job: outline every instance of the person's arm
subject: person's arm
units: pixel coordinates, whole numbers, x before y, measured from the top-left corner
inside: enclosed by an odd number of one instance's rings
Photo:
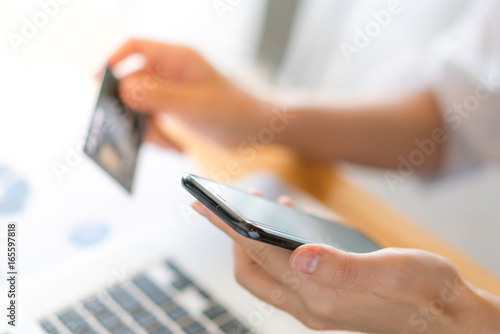
[[[153,114],[163,112],[174,114],[202,132],[227,145],[237,147],[252,137],[257,139],[261,133],[267,142],[271,129],[274,142],[282,143],[303,154],[318,159],[328,160],[339,159],[381,167],[397,167],[401,157],[412,160],[411,155],[418,147],[414,140],[425,140],[432,148],[432,154],[426,148],[424,160],[420,154],[414,168],[434,168],[439,162],[440,144],[434,140],[435,131],[440,130],[441,120],[438,106],[430,92],[422,92],[392,100],[365,104],[360,103],[348,108],[333,104],[328,107],[294,107],[285,111],[275,101],[264,101],[242,90],[212,67],[200,54],[186,47],[133,39],[124,44],[108,61],[111,68],[130,55],[138,53],[146,57],[146,66],[120,80],[120,91],[123,99],[132,109]],[[154,136],[156,127],[152,124],[148,136],[164,146],[168,146],[168,140]]]
[[[340,159],[363,164],[382,167],[397,168],[400,163],[400,156],[408,160],[413,151],[420,149],[414,141],[426,142],[428,149],[432,148],[434,152],[426,151],[424,161],[414,167],[418,168],[433,168],[438,165],[441,148],[439,137],[437,143],[434,139],[437,133],[445,133],[441,128],[441,118],[439,109],[432,94],[428,92],[421,92],[391,101],[367,104],[347,108],[331,107],[314,108],[310,107],[294,108],[288,111],[295,116],[283,130],[277,134],[277,140],[307,155],[325,160]]]
[[[408,333],[465,333],[492,334],[500,331],[500,298],[477,288],[462,279],[450,262],[439,256],[425,251],[409,249],[386,248],[375,252],[363,254],[347,253],[326,245],[314,244],[303,245],[293,252],[243,237],[235,231],[199,202],[194,202],[193,208],[236,241],[234,247],[236,279],[245,288],[259,298],[289,313],[309,327],[318,330],[350,330],[371,333],[397,334]]]

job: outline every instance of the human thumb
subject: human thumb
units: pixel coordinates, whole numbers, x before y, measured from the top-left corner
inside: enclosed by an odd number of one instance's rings
[[[293,270],[314,280],[321,284],[336,288],[352,288],[364,283],[367,278],[362,275],[364,271],[364,256],[360,254],[349,253],[342,251],[330,246],[318,244],[306,244],[296,249],[292,254],[290,258],[290,264]]]

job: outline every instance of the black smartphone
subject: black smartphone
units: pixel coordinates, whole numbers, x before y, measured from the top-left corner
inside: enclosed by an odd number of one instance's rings
[[[283,205],[271,200],[261,197],[191,174],[185,174],[182,179],[183,186],[197,199],[240,234],[246,237],[264,242],[287,249],[292,250],[306,243],[317,243],[326,244],[348,252],[363,253],[375,251],[382,248],[357,230],[337,222],[326,220],[304,212],[296,208]]]

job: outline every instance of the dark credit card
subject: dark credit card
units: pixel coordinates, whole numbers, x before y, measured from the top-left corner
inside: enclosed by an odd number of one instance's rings
[[[125,188],[130,193],[131,193],[139,152],[146,126],[148,115],[136,113],[125,106],[120,97],[118,91],[118,80],[107,67],[106,68],[101,88],[91,123],[87,139],[84,148],[84,152]]]

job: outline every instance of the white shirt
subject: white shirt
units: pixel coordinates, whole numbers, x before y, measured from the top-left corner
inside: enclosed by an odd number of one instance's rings
[[[500,0],[415,1],[403,0],[353,0],[348,2],[340,0],[309,0],[301,3],[298,11],[300,15],[292,32],[292,42],[287,51],[279,78],[280,85],[288,87],[313,89],[328,96],[341,97],[376,96],[383,92],[402,93],[419,89],[432,89],[442,110],[449,137],[445,144],[445,150],[442,168],[443,173],[451,173],[469,168],[483,162],[500,163],[500,88],[493,77],[500,78]],[[479,90],[480,104],[473,106],[476,88],[482,83],[488,90]],[[474,112],[455,112],[454,104],[465,104]]]
[[[464,12],[462,17],[451,29],[436,40],[428,58],[427,71],[430,85],[440,105],[443,115],[444,123],[448,130],[449,139],[446,143],[442,169],[446,172],[459,171],[484,162],[500,164],[500,6],[500,2],[496,0],[482,0],[474,3]]]

